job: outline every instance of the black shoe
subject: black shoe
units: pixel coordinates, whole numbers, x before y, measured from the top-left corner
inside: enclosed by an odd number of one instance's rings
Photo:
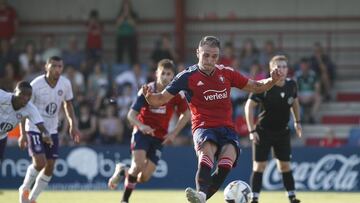
[[[300,203],[301,201],[295,198],[291,198],[293,199],[290,199],[290,203]]]
[[[258,199],[255,199],[251,200],[251,202],[249,203],[258,203]]]

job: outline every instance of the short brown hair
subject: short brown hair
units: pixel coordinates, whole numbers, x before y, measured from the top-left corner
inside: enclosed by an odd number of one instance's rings
[[[288,60],[286,56],[282,55],[276,55],[270,60],[269,64],[270,70],[271,68],[274,64],[275,62],[280,61],[286,61],[284,62],[288,63]]]
[[[218,47],[220,50],[220,42],[218,38],[214,36],[206,36],[204,37],[203,37],[199,43],[199,47],[204,47],[202,46],[207,45],[211,47]]]
[[[176,69],[173,61],[169,59],[163,59],[159,61],[157,66],[157,70],[165,69],[169,69],[172,70],[174,74],[176,73]]]

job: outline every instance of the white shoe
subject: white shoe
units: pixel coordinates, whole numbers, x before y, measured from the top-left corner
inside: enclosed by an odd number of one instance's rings
[[[206,201],[206,194],[205,194],[202,192],[198,192],[195,190],[191,188],[186,188],[185,192],[186,194],[187,200],[191,203],[205,203]]]
[[[124,180],[126,175],[126,165],[122,163],[117,163],[119,164],[116,164],[115,170],[112,176],[109,180],[108,182],[108,186],[109,188],[114,190],[115,189],[119,186],[117,185]]]
[[[30,203],[29,197],[30,191],[29,189],[24,189],[22,185],[19,189],[19,202],[22,203]]]

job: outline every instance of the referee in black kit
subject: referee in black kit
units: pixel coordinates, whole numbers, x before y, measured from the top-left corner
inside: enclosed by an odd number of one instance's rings
[[[250,138],[253,142],[252,148],[253,156],[253,170],[251,178],[252,195],[251,196],[251,203],[258,203],[259,195],[262,184],[262,176],[266,166],[270,150],[272,148],[274,155],[277,160],[277,164],[278,168],[282,174],[284,186],[287,191],[290,203],[297,203],[301,202],[295,197],[295,184],[290,165],[291,154],[290,133],[288,126],[291,109],[294,119],[294,124],[298,137],[302,137],[302,130],[300,120],[300,111],[299,102],[297,98],[297,85],[295,81],[286,77],[288,71],[287,58],[281,55],[275,55],[270,62],[270,71],[277,68],[284,72],[284,78],[280,79],[270,90],[260,94],[250,94],[245,107],[245,113],[248,129],[250,133]],[[257,123],[254,122],[254,112],[257,105],[260,105],[261,109]]]

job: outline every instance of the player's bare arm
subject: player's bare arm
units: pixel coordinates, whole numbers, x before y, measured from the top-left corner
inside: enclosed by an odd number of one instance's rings
[[[18,140],[18,145],[20,149],[26,149],[28,142],[27,143],[27,138],[25,130],[25,119],[22,119],[20,123],[20,136]]]
[[[160,93],[155,93],[151,92],[150,87],[146,86],[148,85],[143,85],[142,87],[142,91],[145,98],[149,105],[155,106],[157,107],[162,105],[166,103],[174,97],[175,96],[171,94],[165,90],[164,90]]]
[[[266,79],[256,81],[254,80],[249,79],[247,84],[243,87],[243,90],[250,92],[257,93],[261,93],[268,90],[274,86],[283,76],[283,74],[281,70],[276,68],[272,71],[271,72],[271,77],[270,77]]]
[[[163,144],[168,144],[172,143],[175,138],[185,126],[186,124],[190,119],[191,115],[189,110],[187,110],[180,115],[175,127],[173,131],[169,132],[165,137],[165,141],[164,139]]]
[[[140,113],[134,110],[135,109],[130,109],[127,115],[127,117],[129,121],[133,126],[137,126],[138,129],[145,134],[149,134],[154,135],[155,129],[151,128],[151,127],[142,123],[137,117],[137,115]]]
[[[36,125],[42,134],[43,135],[42,138],[43,141],[51,146],[53,145],[53,141],[50,134],[46,128],[45,127],[43,123],[40,123],[36,124]]]
[[[302,129],[300,117],[300,106],[298,98],[296,98],[293,103],[291,109],[291,110],[293,117],[294,121],[294,125],[296,132],[298,136],[298,137],[302,137]]]
[[[256,107],[258,104],[254,101],[250,99],[248,99],[245,105],[245,116],[248,129],[250,136],[249,136],[251,140],[253,140],[254,143],[258,143],[259,141],[259,137],[256,131],[255,130],[256,126],[254,122],[254,111]]]
[[[73,107],[71,100],[64,102],[64,108],[67,120],[68,120],[69,126],[69,133],[72,138],[75,142],[75,143],[79,143],[80,138],[81,134],[78,128],[77,127],[76,120]]]

